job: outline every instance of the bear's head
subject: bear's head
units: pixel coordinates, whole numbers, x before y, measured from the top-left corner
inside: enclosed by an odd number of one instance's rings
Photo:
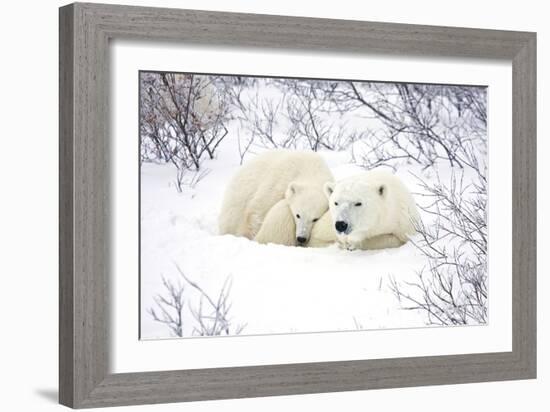
[[[334,230],[338,236],[346,236],[354,232],[367,232],[378,224],[382,212],[385,205],[385,201],[387,194],[387,188],[385,184],[378,182],[369,182],[352,178],[348,178],[338,182],[327,182],[324,186],[324,191],[329,203],[329,207],[334,224]]]
[[[288,204],[294,219],[296,227],[296,241],[298,246],[305,246],[309,240],[313,224],[319,220],[328,209],[328,202],[323,192],[322,187],[309,185],[305,183],[294,181],[289,184],[285,194],[285,198]]]

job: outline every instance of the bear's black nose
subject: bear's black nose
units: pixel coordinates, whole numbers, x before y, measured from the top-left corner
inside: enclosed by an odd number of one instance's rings
[[[346,222],[342,221],[337,221],[335,224],[335,228],[337,232],[341,233],[346,231],[348,227],[348,225]]]
[[[306,242],[308,240],[304,237],[298,236],[300,237],[296,237],[298,238],[296,239],[299,244],[302,244]]]

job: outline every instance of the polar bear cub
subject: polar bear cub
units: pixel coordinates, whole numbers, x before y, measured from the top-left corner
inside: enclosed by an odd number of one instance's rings
[[[262,243],[277,243],[291,245],[307,245],[313,224],[328,210],[328,201],[324,193],[324,184],[334,179],[323,158],[315,152],[282,150],[273,150],[260,155],[245,164],[233,178],[226,190],[219,219],[220,234],[231,234],[257,240]],[[271,222],[261,229],[267,216]],[[289,224],[295,230],[288,232]]]
[[[334,232],[340,245],[348,250],[361,249],[377,249],[400,246],[408,241],[409,237],[416,232],[415,226],[420,222],[420,217],[412,195],[400,179],[390,172],[373,170],[335,182],[327,182],[324,187],[325,193],[329,201],[329,206]],[[326,223],[314,231],[314,236],[318,237],[321,232],[326,238],[329,232]]]

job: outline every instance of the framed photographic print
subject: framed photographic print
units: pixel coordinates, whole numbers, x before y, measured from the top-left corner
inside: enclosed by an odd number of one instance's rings
[[[536,374],[536,100],[536,35],[531,33],[76,3],[60,8],[60,402],[76,408],[534,378]]]

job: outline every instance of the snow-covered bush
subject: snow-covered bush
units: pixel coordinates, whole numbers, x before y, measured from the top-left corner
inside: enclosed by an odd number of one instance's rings
[[[225,90],[232,107],[232,115],[240,124],[239,148],[242,159],[249,150],[255,147],[266,149],[286,148],[317,151],[322,150],[345,150],[355,141],[365,136],[366,132],[354,130],[348,127],[348,119],[340,113],[331,109],[332,103],[323,97],[323,93],[318,91],[328,82],[294,79],[280,79],[260,78],[252,82],[228,83]]]
[[[140,152],[142,161],[171,162],[180,170],[199,170],[203,157],[213,159],[218,146],[228,133],[225,123],[227,119],[227,104],[223,93],[219,93],[216,77],[189,74],[141,72],[140,78],[140,133],[141,141]]]
[[[486,89],[482,87],[442,85],[430,85],[391,83],[359,82],[350,81],[336,83],[324,91],[337,109],[343,113],[355,112],[357,116],[371,119],[369,126],[372,133],[361,141],[362,146],[357,161],[369,169],[381,166],[395,167],[404,162],[430,167],[442,160],[449,162],[451,167],[461,168],[470,165],[472,149],[482,156],[486,155]]]
[[[483,175],[476,174],[471,184],[465,184],[463,172],[458,178],[454,173],[447,184],[443,184],[438,177],[437,183],[420,182],[426,196],[429,200],[429,205],[422,208],[426,216],[434,216],[434,222],[430,225],[421,224],[418,228],[420,239],[414,243],[428,259],[428,265],[418,275],[418,281],[404,284],[392,281],[391,288],[405,309],[418,310],[426,313],[429,324],[443,325],[464,324],[478,324],[487,322],[487,245],[487,182]]]
[[[163,323],[170,331],[174,336],[181,337],[183,336],[183,311],[185,302],[183,294],[184,294],[184,287],[180,281],[176,284],[162,276],[162,282],[166,293],[157,295],[154,299],[157,308],[149,308],[148,312],[156,322]]]
[[[176,265],[182,281],[175,283],[162,277],[164,292],[154,298],[156,308],[149,308],[148,312],[152,317],[154,321],[164,324],[174,336],[180,337],[184,336],[184,330],[188,330],[188,334],[198,336],[236,335],[241,333],[247,324],[234,324],[230,316],[231,303],[229,297],[231,289],[231,281],[230,276],[226,279],[216,297],[212,297],[195,282],[189,279],[180,268]],[[186,285],[199,294],[199,302],[195,307],[183,297],[186,290]],[[183,319],[187,319],[187,324]]]

